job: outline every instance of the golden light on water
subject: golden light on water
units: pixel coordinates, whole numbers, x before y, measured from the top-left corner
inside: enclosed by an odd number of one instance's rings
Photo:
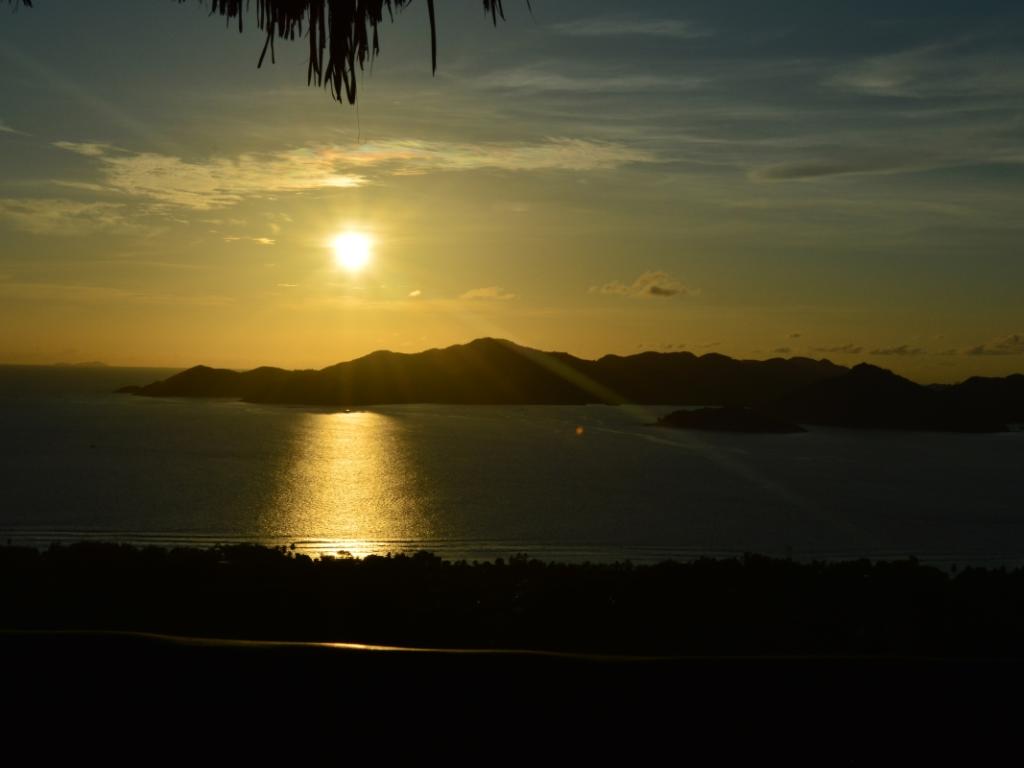
[[[288,460],[278,469],[276,494],[269,502],[260,522],[260,534],[269,540],[292,540],[301,551],[335,554],[341,549],[356,557],[402,550],[407,542],[430,538],[434,533],[423,513],[414,462],[411,458],[403,420],[372,411],[345,413],[307,413],[301,417]]]
[[[346,231],[334,237],[330,243],[333,250],[335,262],[341,268],[353,273],[361,271],[367,267],[372,259],[373,243],[373,238],[366,233],[351,231]]]

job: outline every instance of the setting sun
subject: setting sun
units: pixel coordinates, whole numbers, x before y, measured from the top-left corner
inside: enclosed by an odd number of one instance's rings
[[[346,232],[336,236],[331,242],[334,253],[335,262],[339,266],[351,272],[358,272],[365,268],[371,260],[373,241],[371,237],[365,233],[351,232]]]

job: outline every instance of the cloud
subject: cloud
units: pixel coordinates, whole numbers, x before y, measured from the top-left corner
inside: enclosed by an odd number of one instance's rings
[[[930,167],[927,163],[913,164],[901,159],[874,159],[861,157],[848,159],[830,159],[806,161],[787,162],[754,169],[749,174],[751,179],[761,181],[774,181],[807,180],[833,176],[900,173]]]
[[[62,304],[95,303],[107,304],[114,303],[177,305],[220,306],[232,303],[233,299],[219,295],[181,295],[139,292],[119,288],[104,286],[18,281],[0,279],[0,298],[13,301],[53,302]]]
[[[792,348],[783,346],[785,347],[779,347],[772,350],[773,355],[774,354],[787,355],[792,354]]]
[[[654,161],[652,153],[615,143],[563,138],[552,138],[532,143],[468,143],[409,140],[382,141],[355,145],[316,145],[267,153],[245,153],[231,157],[214,157],[193,161],[152,152],[132,153],[98,144],[58,142],[57,147],[98,161],[105,187],[110,191],[172,205],[204,210],[235,204],[245,198],[335,188],[361,187],[371,182],[366,172],[374,171],[393,176],[481,170],[522,171],[596,171],[614,169],[626,164]]]
[[[864,348],[860,346],[849,343],[840,346],[826,347],[818,347],[812,348],[812,351],[823,353],[848,354],[863,354]]]
[[[1012,334],[998,341],[979,345],[966,350],[965,354],[973,356],[1000,356],[1024,354],[1024,335],[1020,334]]]
[[[497,286],[487,286],[489,287],[475,288],[467,291],[460,296],[461,299],[472,300],[510,300],[516,298],[515,294],[505,291],[504,288]]]
[[[152,153],[129,153],[94,144],[81,145],[70,142],[57,142],[60,148],[95,159],[100,162],[105,184],[111,191],[168,204],[203,210],[237,203],[245,197],[314,189],[354,187],[367,183],[366,178],[355,174],[338,172],[327,155],[307,150],[294,150],[268,155],[243,154],[234,158],[213,158],[200,162],[189,162],[176,157]]]
[[[396,176],[437,171],[465,171],[485,169],[511,171],[592,171],[609,170],[633,163],[653,162],[656,158],[649,152],[617,143],[565,138],[551,138],[535,143],[453,143],[406,140],[364,144],[356,150],[343,152],[342,161],[361,167],[384,165]]]
[[[926,351],[921,348],[913,347],[905,344],[894,347],[872,349],[870,352],[871,355],[882,356],[914,356],[922,354]]]
[[[58,186],[76,190],[97,193],[108,193],[111,191],[102,185],[88,182],[83,182],[71,180],[55,179],[51,182]]]
[[[915,99],[968,96],[1020,96],[1024,91],[1024,60],[1019,53],[1000,52],[996,50],[967,50],[962,43],[952,44],[944,43],[923,46],[893,53],[864,58],[844,67],[826,80],[826,84],[838,89],[876,97]]]
[[[638,19],[607,17],[596,17],[552,25],[551,30],[561,34],[577,37],[658,37],[678,40],[699,38],[710,36],[711,32],[707,29],[679,19]]]
[[[232,242],[247,241],[266,246],[274,245],[277,241],[275,239],[266,237],[231,236],[223,237],[224,242]]]
[[[670,75],[630,74],[613,73],[602,75],[587,74],[583,75],[570,74],[553,70],[554,65],[537,65],[503,70],[480,76],[474,81],[476,85],[487,90],[498,88],[525,90],[537,92],[622,93],[634,94],[645,91],[671,90],[675,91],[699,88],[706,83],[708,79],[692,76]]]
[[[798,332],[794,332],[794,333],[789,334],[788,338],[791,339],[798,339],[802,337],[802,333]]]
[[[422,296],[422,290],[417,289],[408,293],[408,298],[418,298]]]
[[[16,129],[12,127],[8,124],[2,119],[0,119],[0,133],[5,133],[23,135],[28,135],[24,132]]]
[[[681,282],[661,271],[649,271],[640,275],[630,285],[617,281],[609,282],[602,286],[591,288],[591,292],[596,292],[608,295],[622,295],[637,298],[666,298],[678,296],[692,295],[694,291],[690,289]]]
[[[71,142],[65,141],[58,141],[53,143],[55,147],[87,157],[99,157],[114,149],[110,145],[98,143]]]
[[[16,199],[2,198],[0,202],[0,220],[6,220],[16,227],[33,234],[78,235],[127,226],[125,206],[121,204],[101,202],[86,202],[56,198],[51,199],[39,198]]]

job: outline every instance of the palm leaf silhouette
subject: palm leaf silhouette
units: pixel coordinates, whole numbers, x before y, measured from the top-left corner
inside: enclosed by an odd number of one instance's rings
[[[212,15],[220,15],[230,22],[237,19],[239,31],[243,31],[245,12],[254,4],[256,8],[256,25],[266,36],[257,66],[261,66],[269,52],[272,62],[275,58],[274,47],[276,39],[294,40],[304,36],[308,40],[309,54],[307,81],[308,85],[327,86],[335,100],[354,103],[357,95],[357,73],[380,52],[379,29],[386,15],[393,22],[395,13],[412,4],[415,0],[198,0],[209,5]],[[425,0],[428,10],[432,53],[431,57],[432,71],[437,69],[437,26],[435,0]],[[484,12],[490,15],[493,24],[504,17],[503,0],[482,0]],[[9,4],[33,7],[33,0],[8,0]],[[190,0],[175,0],[181,4]],[[525,0],[529,9],[531,0]]]

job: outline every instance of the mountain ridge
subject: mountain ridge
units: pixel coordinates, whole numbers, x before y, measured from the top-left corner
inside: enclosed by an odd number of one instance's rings
[[[689,352],[643,352],[630,356],[606,355],[592,361],[566,353],[536,350],[502,339],[487,337],[465,343],[411,353],[380,350],[323,368],[290,371],[266,366],[241,372],[198,365],[158,382],[123,389],[142,396],[231,397],[257,402],[351,406],[422,402],[511,404],[664,403],[689,401],[705,404],[745,404],[752,399],[760,401],[829,376],[839,375],[849,370],[833,363],[802,358],[740,361],[714,352],[699,356]]]
[[[1008,422],[1024,420],[1024,375],[989,380],[979,377],[941,388],[921,386],[886,369],[863,363],[852,368],[804,357],[743,360],[712,352],[699,356],[687,351],[660,352],[648,351],[626,356],[608,354],[593,360],[521,346],[507,340],[487,337],[460,344],[410,353],[381,350],[320,369],[290,370],[266,366],[242,372],[196,366],[162,381],[121,389],[132,394],[157,397],[230,397],[258,403],[347,407],[418,403],[499,405],[678,404],[753,408],[794,422],[846,427],[939,430],[976,432],[1004,430]]]

